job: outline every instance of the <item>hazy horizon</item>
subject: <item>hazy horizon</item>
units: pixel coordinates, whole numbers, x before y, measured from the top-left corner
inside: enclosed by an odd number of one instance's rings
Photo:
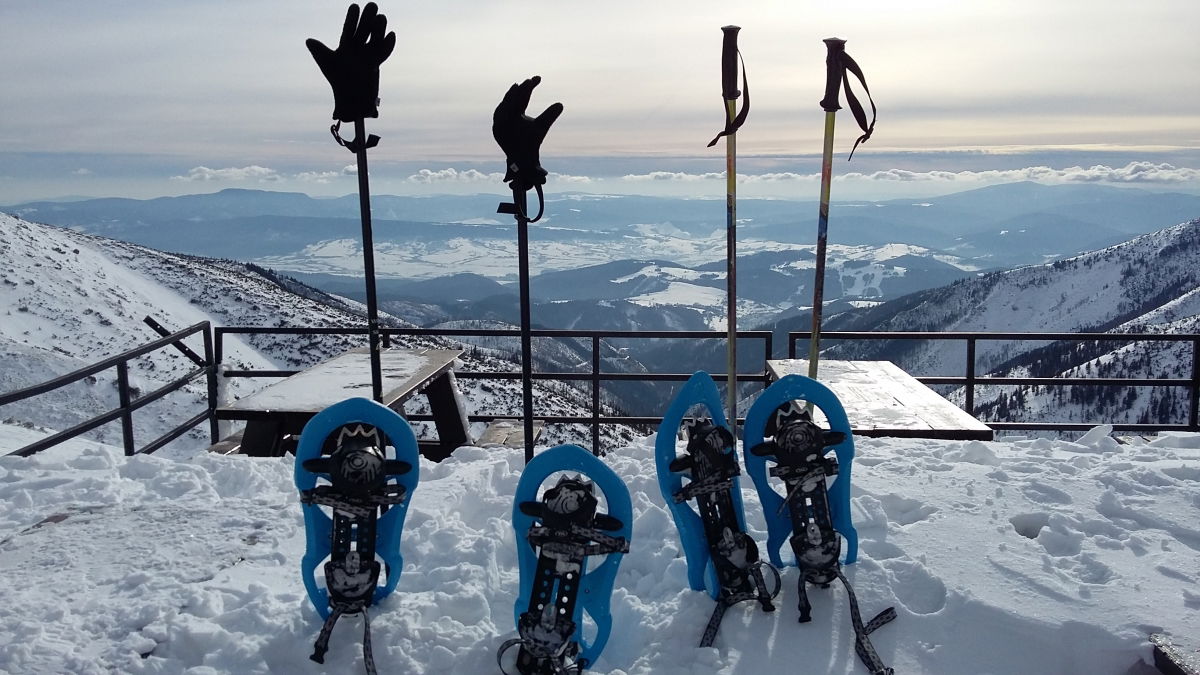
[[[543,146],[543,163],[553,174],[546,190],[696,196],[723,196],[724,147],[703,147],[723,124],[719,64],[722,25],[737,24],[754,104],[737,141],[743,195],[803,199],[816,192],[823,127],[824,38],[837,35],[863,68],[880,112],[874,137],[845,162],[857,130],[847,109],[838,116],[834,200],[928,196],[1007,181],[1094,182],[1200,193],[1200,68],[1193,27],[1200,24],[1200,3],[1189,0],[972,3],[931,0],[787,5],[759,0],[730,5],[712,0],[529,4],[519,10],[479,0],[452,3],[380,4],[398,38],[395,53],[381,68],[380,117],[366,124],[383,142],[370,154],[372,190],[394,194],[503,192],[503,157],[490,135],[491,112],[510,84],[536,74],[543,77],[529,108],[534,115],[557,100],[566,107]],[[0,51],[9,66],[0,73],[9,125],[0,131],[0,204],[79,194],[144,198],[236,187],[269,187],[324,196],[354,192],[353,157],[329,137],[332,93],[303,45],[308,37],[336,43],[347,3],[313,0],[292,2],[108,3],[65,0],[52,3],[0,3],[0,19],[8,30]]]

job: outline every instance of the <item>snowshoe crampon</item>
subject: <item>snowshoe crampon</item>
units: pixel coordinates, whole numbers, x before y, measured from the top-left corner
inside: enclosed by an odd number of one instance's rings
[[[854,454],[853,439],[845,410],[834,394],[820,382],[798,375],[788,375],[771,385],[756,400],[747,415],[745,431],[746,466],[759,495],[768,525],[768,555],[776,565],[782,564],[780,550],[785,540],[790,543],[800,574],[798,589],[800,623],[811,621],[811,608],[805,587],[810,583],[827,589],[832,581],[838,578],[847,589],[858,656],[875,674],[892,673],[883,665],[868,638],[874,630],[896,618],[891,606],[863,625],[854,591],[842,571],[840,555],[842,537],[847,541],[846,565],[857,560],[858,536],[850,521],[850,469]],[[809,404],[822,411],[831,428],[827,430],[814,423]],[[774,464],[768,472],[782,485],[782,493],[773,488],[765,465],[770,459]],[[831,448],[835,456],[827,456]]]
[[[301,563],[302,578],[311,602],[325,621],[311,659],[322,663],[330,634],[340,615],[362,614],[364,621],[364,659],[368,673],[375,672],[371,655],[368,608],[394,591],[404,567],[399,544],[405,516],[419,477],[419,456],[415,437],[407,421],[393,410],[365,398],[353,398],[334,404],[311,419],[302,432],[296,454],[294,480],[300,494],[306,531],[306,551]],[[323,561],[322,584],[317,576],[317,566]]]
[[[740,473],[735,437],[726,424],[717,387],[707,372],[700,371],[695,373],[681,389],[666,412],[657,436],[655,450],[659,484],[677,527],[687,562],[689,585],[695,590],[707,590],[718,604],[702,637],[700,646],[712,646],[724,612],[729,606],[745,600],[757,600],[765,612],[775,610],[771,600],[779,591],[779,576],[776,569],[759,560],[758,546],[746,532],[744,512],[738,477]],[[687,442],[685,455],[676,453],[676,432],[682,432]],[[703,407],[708,416],[685,418],[689,411],[697,407]],[[773,589],[768,590],[763,573],[765,567],[773,578]]]
[[[632,507],[627,488],[615,473],[587,451],[575,445],[560,445],[539,454],[525,467],[517,488],[513,512],[513,525],[517,540],[521,588],[513,609],[519,637],[503,643],[497,657],[501,670],[509,675],[575,675],[596,662],[610,635],[612,624],[609,602],[618,566],[629,545],[632,529]],[[538,490],[549,476],[566,472],[538,498]],[[584,636],[584,610],[595,625],[595,636]],[[604,497],[609,513],[598,513],[597,488]],[[588,556],[606,556],[598,565],[588,565]]]

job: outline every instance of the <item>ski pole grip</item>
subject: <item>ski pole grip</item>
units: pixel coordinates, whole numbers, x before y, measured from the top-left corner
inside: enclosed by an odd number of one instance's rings
[[[822,109],[827,112],[833,112],[840,109],[839,100],[839,91],[844,73],[844,69],[842,65],[842,55],[844,54],[846,41],[838,38],[828,38],[823,40],[827,48],[827,77],[824,98],[819,102]]]
[[[736,100],[741,93],[737,87],[738,53],[737,38],[740,27],[733,25],[723,26],[722,65],[722,95],[725,100]]]

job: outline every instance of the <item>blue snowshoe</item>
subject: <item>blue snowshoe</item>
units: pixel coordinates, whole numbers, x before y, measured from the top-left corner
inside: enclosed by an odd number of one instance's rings
[[[853,589],[841,570],[840,551],[842,537],[847,541],[846,565],[857,559],[857,533],[850,521],[850,470],[854,454],[853,439],[846,414],[838,398],[820,382],[798,375],[788,375],[771,385],[756,400],[747,415],[744,441],[747,471],[756,486],[768,525],[768,553],[775,564],[783,564],[779,553],[785,539],[789,541],[801,573],[798,584],[800,623],[811,621],[811,608],[806,589],[809,582],[827,589],[834,579],[839,579],[848,591],[857,654],[875,675],[890,675],[892,669],[885,667],[868,639],[873,631],[897,617],[894,608],[889,607],[864,625]],[[832,428],[826,431],[814,422],[807,403],[821,409]],[[767,476],[766,460],[774,461],[769,477],[781,479],[784,489],[782,495],[773,488]],[[827,486],[827,478],[836,477],[832,486]],[[832,447],[835,456],[826,456]]]
[[[502,644],[497,657],[502,672],[508,673],[502,658],[513,646],[519,647],[514,665],[519,675],[577,675],[597,661],[611,633],[610,597],[619,563],[628,550],[632,531],[632,507],[628,491],[621,479],[598,459],[577,445],[560,445],[538,454],[524,469],[516,491],[513,513],[513,527],[517,537],[521,588],[513,610],[519,637]],[[589,640],[583,636],[583,613],[585,609],[596,626],[596,635]],[[538,491],[545,479],[557,472],[568,471],[538,499]],[[603,495],[610,513],[598,513],[597,486]],[[606,555],[600,565],[588,565],[587,556]]]
[[[368,607],[390,594],[397,586],[404,564],[399,548],[404,519],[419,478],[419,456],[415,437],[407,421],[393,410],[366,398],[352,398],[330,406],[312,418],[303,429],[296,453],[294,480],[300,493],[306,530],[306,551],[301,563],[302,581],[315,608],[325,621],[310,658],[322,664],[334,625],[342,615],[362,614],[364,622],[363,652],[367,673],[376,672],[371,654]],[[324,587],[318,584],[316,569],[323,560]],[[326,507],[332,510],[332,517],[320,508]],[[394,448],[394,454],[388,458],[388,447]]]
[[[743,504],[738,478],[740,472],[734,435],[726,424],[717,387],[707,372],[697,371],[682,387],[664,415],[656,440],[655,453],[659,484],[677,527],[686,558],[689,584],[695,590],[705,590],[718,602],[699,643],[702,648],[713,644],[725,611],[732,605],[745,600],[757,600],[764,611],[775,611],[771,600],[779,591],[779,574],[774,568],[760,561],[757,545],[746,532]],[[676,432],[681,432],[687,440],[686,455],[676,455]],[[762,571],[765,566],[774,576],[774,590],[768,591]],[[703,407],[708,416],[684,418],[695,407]]]

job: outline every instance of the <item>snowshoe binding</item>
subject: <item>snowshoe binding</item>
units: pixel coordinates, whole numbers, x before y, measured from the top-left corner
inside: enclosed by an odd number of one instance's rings
[[[811,606],[807,594],[808,583],[827,589],[836,578],[847,588],[858,656],[874,675],[890,675],[893,669],[885,667],[869,640],[870,633],[897,617],[894,608],[889,607],[863,625],[856,596],[840,565],[841,538],[847,539],[847,565],[857,558],[857,534],[849,520],[849,491],[850,467],[853,457],[853,441],[844,409],[832,392],[816,381],[797,375],[788,375],[764,391],[748,413],[746,424],[747,470],[756,484],[769,525],[768,553],[778,565],[782,540],[787,537],[801,573],[798,585],[800,623],[811,622]],[[808,402],[820,408],[830,422],[830,431],[814,423]],[[769,484],[765,465],[768,458],[775,462],[769,476],[780,479],[785,489],[783,497]],[[835,449],[835,456],[826,456],[829,448]],[[828,478],[835,478],[832,487],[827,482]]]
[[[725,611],[732,605],[745,600],[757,600],[765,612],[775,611],[772,602],[780,587],[779,575],[775,568],[760,560],[758,546],[746,531],[738,477],[740,473],[734,436],[725,423],[716,386],[708,374],[701,371],[694,374],[680,391],[665,415],[656,442],[656,461],[660,486],[677,526],[688,564],[689,585],[696,590],[707,590],[717,603],[700,641],[700,647],[712,646]],[[679,430],[687,440],[686,454],[677,456],[673,430]],[[706,407],[709,417],[685,418],[686,412],[698,406]],[[774,578],[773,590],[768,590],[763,573],[765,567]],[[695,500],[696,509],[688,503]]]
[[[589,453],[576,445],[561,445],[537,455],[525,469],[517,488],[512,524],[517,535],[521,590],[514,607],[518,637],[502,643],[497,658],[502,672],[513,675],[577,675],[596,662],[611,632],[610,596],[619,562],[630,546],[632,508],[627,489],[614,472]],[[564,475],[538,499],[537,491],[545,479],[556,472],[578,472],[576,476]],[[585,609],[597,628],[590,642],[583,636],[583,613]],[[601,490],[611,513],[598,513],[597,486]],[[514,664],[505,664],[504,657],[514,647],[518,647]],[[588,566],[588,556],[607,556],[599,565]]]
[[[335,404],[311,419],[302,432],[296,455],[295,482],[299,489],[306,528],[306,551],[301,564],[303,580],[311,602],[325,621],[310,658],[322,664],[334,625],[342,615],[362,614],[364,623],[363,652],[366,672],[376,673],[371,650],[368,607],[394,591],[404,565],[399,550],[400,536],[409,502],[418,480],[418,453],[415,438],[407,422],[392,410],[368,399],[354,398]],[[324,588],[318,582],[316,568],[323,561]],[[395,447],[394,457],[386,456],[389,444]],[[321,507],[331,509],[331,517]]]

